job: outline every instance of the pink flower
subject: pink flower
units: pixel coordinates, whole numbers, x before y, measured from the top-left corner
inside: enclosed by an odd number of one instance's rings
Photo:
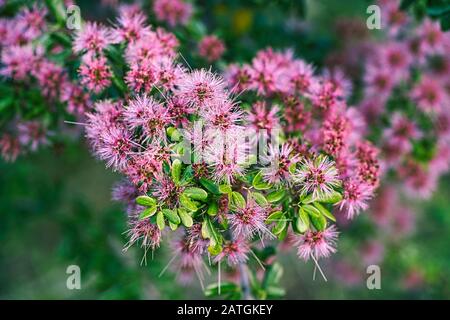
[[[280,67],[279,61],[272,59],[271,53],[261,52],[253,59],[250,71],[251,83],[250,81],[249,89],[255,90],[260,95],[265,96],[269,96],[276,92],[284,92],[288,88],[289,78],[284,68]]]
[[[218,100],[216,103],[212,104],[205,108],[200,108],[200,114],[205,121],[206,127],[224,131],[231,129],[237,126],[239,121],[241,121],[243,112],[237,107],[237,105],[228,100]]]
[[[73,42],[73,49],[75,53],[87,52],[96,53],[101,53],[106,47],[114,42],[109,29],[95,22],[87,22],[82,29],[78,31]]]
[[[27,34],[27,38],[31,39],[35,39],[40,36],[46,28],[47,24],[45,20],[47,13],[47,8],[39,8],[35,3],[32,8],[27,7],[23,7],[19,13],[16,19],[24,24],[26,27],[25,33]]]
[[[61,66],[57,65],[52,62],[48,61],[43,61],[39,66],[39,68],[36,68],[35,74],[34,74],[37,79],[42,90],[43,94],[49,98],[54,99],[58,98],[66,86],[69,84],[67,75]]]
[[[259,131],[261,130],[265,130],[266,134],[270,135],[272,130],[280,127],[279,120],[277,114],[279,110],[277,106],[272,106],[267,109],[266,101],[258,101],[252,105],[252,110],[248,114],[247,120],[255,130]]]
[[[61,96],[61,101],[66,102],[67,104],[67,111],[72,114],[77,114],[81,115],[89,109],[91,103],[89,94],[85,92],[79,87],[75,84],[67,83],[64,87]]]
[[[225,86],[223,80],[215,75],[210,71],[203,69],[199,70],[195,70],[181,78],[178,84],[178,88],[177,93],[188,101],[193,105],[203,108],[207,106],[213,106],[215,103],[220,102],[226,99]]]
[[[189,20],[192,14],[193,9],[191,4],[187,2],[180,0],[155,0],[153,3],[153,10],[158,20],[167,22],[171,27],[178,25],[185,25]]]
[[[418,35],[423,42],[424,50],[427,54],[445,54],[445,43],[449,40],[449,36],[441,30],[440,23],[433,21],[429,19],[425,19],[423,23],[418,30]]]
[[[412,99],[415,100],[419,108],[426,112],[439,112],[449,100],[446,96],[445,90],[439,81],[427,75],[424,75],[419,83],[412,89],[411,96]]]
[[[269,237],[273,237],[273,236],[265,224],[265,220],[267,215],[266,210],[255,203],[253,199],[248,199],[245,208],[237,208],[235,212],[227,215],[230,226],[231,229],[235,238],[240,238],[251,239],[257,234],[260,238]]]
[[[246,263],[248,259],[248,253],[250,252],[250,248],[244,239],[239,239],[234,241],[230,241],[224,244],[222,252],[217,255],[214,259],[216,263],[226,258],[228,265],[235,266],[241,263]]]
[[[397,42],[386,43],[379,51],[380,58],[380,62],[381,66],[388,68],[394,81],[398,81],[403,80],[408,78],[409,74],[409,68],[412,62],[412,58],[407,47],[407,43]]]
[[[388,98],[395,84],[395,80],[392,76],[391,71],[387,68],[380,67],[369,63],[366,67],[366,72],[364,76],[365,88],[365,94],[370,98],[374,97],[379,100],[383,101]]]
[[[344,210],[347,214],[347,219],[353,219],[355,215],[359,214],[360,210],[366,210],[368,207],[368,202],[373,196],[373,188],[362,182],[357,179],[351,179],[344,181],[343,186],[343,198],[337,205],[341,209],[339,210]]]
[[[225,46],[223,42],[216,36],[215,35],[211,35],[209,36],[205,36],[200,42],[198,46],[199,55],[204,58],[209,62],[212,62],[217,60],[220,59],[223,54],[225,50]]]
[[[329,118],[324,121],[322,130],[323,142],[323,150],[336,158],[343,152],[345,152],[349,142],[349,136],[351,132],[351,127],[349,122],[347,118],[343,115],[336,115],[328,117]]]
[[[306,159],[301,162],[301,165],[294,176],[294,180],[301,189],[302,194],[312,193],[314,199],[330,194],[334,189],[340,185],[340,181],[338,178],[338,172],[335,167],[335,163],[324,156],[320,156],[314,159]]]
[[[187,126],[189,122],[188,116],[196,112],[195,106],[192,106],[189,102],[182,98],[178,96],[172,96],[167,103],[168,113],[173,125],[180,126]]]
[[[1,52],[1,63],[3,66],[0,70],[0,75],[6,76],[16,80],[24,80],[29,78],[30,74],[34,69],[34,65],[37,58],[33,49],[31,45],[25,46],[13,46],[5,47]],[[25,60],[28,63],[24,63]]]
[[[379,150],[368,141],[362,141],[357,143],[355,155],[358,161],[357,168],[357,174],[361,180],[375,188],[379,186],[380,166],[378,159]]]
[[[114,38],[114,42],[133,42],[149,35],[151,31],[149,26],[144,25],[146,20],[145,15],[141,12],[137,12],[131,15],[126,13],[122,12],[118,19],[117,24],[112,31],[112,37]]]
[[[4,133],[0,138],[0,153],[4,160],[8,162],[14,162],[20,153],[21,152],[21,148],[20,143],[18,138],[6,133]]]
[[[128,161],[126,165],[123,170],[124,173],[135,186],[142,192],[148,192],[151,186],[153,186],[155,179],[160,178],[162,171],[162,162],[156,159],[154,153],[146,151],[146,152],[132,156]]]
[[[117,170],[123,169],[126,165],[133,146],[130,133],[126,129],[119,127],[112,127],[110,128],[105,128],[102,132],[100,136],[101,142],[95,150],[94,150],[100,159],[106,161],[106,167],[112,167]]]
[[[125,77],[125,81],[132,90],[137,93],[144,92],[150,92],[152,88],[156,83],[156,79],[155,70],[154,66],[148,61],[144,61],[140,63],[134,63],[130,66],[130,70],[127,73]]]
[[[147,251],[149,248],[153,250],[159,246],[161,241],[161,232],[158,227],[150,222],[150,219],[146,219],[142,220],[136,219],[131,222],[131,227],[127,233],[130,239],[129,240],[125,247],[125,251],[134,244],[139,241],[141,242],[141,247]]]
[[[90,54],[86,54],[83,58],[82,64],[79,69],[79,73],[81,77],[81,83],[88,89],[96,93],[99,93],[111,84],[111,80],[112,74],[109,66],[108,66],[106,58],[103,56],[96,57]]]
[[[251,78],[251,71],[250,66],[244,64],[241,68],[236,64],[230,64],[225,72],[224,76],[232,93],[236,93],[238,94],[248,89],[250,84]]]
[[[316,261],[320,258],[325,258],[336,252],[335,244],[338,236],[338,232],[336,231],[335,226],[331,226],[322,231],[312,231],[310,230],[306,231],[304,235],[301,235],[296,243],[298,256],[305,261],[308,261],[312,256]]]
[[[165,136],[165,128],[171,121],[167,108],[152,98],[146,95],[139,96],[133,100],[129,101],[129,105],[124,112],[123,116],[125,121],[129,126],[132,129],[142,128],[144,133],[145,140],[150,138],[163,139]]]
[[[152,194],[158,199],[159,203],[163,204],[171,208],[176,208],[179,204],[179,198],[184,190],[184,188],[175,184],[170,178],[165,177],[158,180],[156,184],[152,187]]]
[[[37,121],[29,121],[27,122],[19,123],[17,127],[18,129],[18,138],[21,145],[29,147],[31,151],[36,151],[39,146],[50,144],[47,138],[48,134],[46,129],[43,124]]]
[[[295,91],[303,95],[309,93],[312,84],[317,81],[314,77],[314,67],[302,60],[295,60],[292,64],[288,71],[289,73],[289,79]]]
[[[269,147],[269,151],[268,155],[264,156],[262,159],[263,164],[268,164],[268,167],[263,168],[262,172],[264,179],[270,183],[279,183],[283,181],[287,182],[290,181],[291,175],[290,171],[292,166],[296,164],[300,160],[297,154],[292,156],[293,149],[290,145],[285,143],[279,149],[278,145],[274,146],[272,143]]]
[[[334,113],[339,106],[341,105],[341,101],[343,97],[343,93],[341,89],[335,86],[333,82],[326,80],[314,83],[311,87],[311,99],[314,106],[330,114]]]
[[[203,238],[202,231],[202,224],[198,223],[196,223],[186,231],[187,235],[186,236],[186,241],[187,241],[189,245],[191,250],[200,254],[204,253],[209,245],[210,240]]]
[[[291,133],[305,130],[308,125],[310,124],[312,115],[310,111],[306,110],[304,103],[300,101],[300,99],[295,96],[287,96],[283,98],[284,106],[284,118],[287,123],[283,127],[286,132]]]

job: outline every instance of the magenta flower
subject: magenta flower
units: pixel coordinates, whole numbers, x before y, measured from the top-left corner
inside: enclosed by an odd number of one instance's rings
[[[254,129],[258,131],[265,130],[266,135],[270,135],[271,131],[276,128],[280,128],[279,119],[277,114],[279,110],[277,106],[272,106],[267,108],[265,101],[258,101],[252,106],[252,110],[248,112],[247,120],[251,125]]]
[[[300,99],[295,96],[288,96],[284,98],[284,120],[287,122],[284,126],[284,130],[289,133],[293,132],[304,131],[311,121],[311,116],[312,116],[311,112],[305,109],[304,103],[300,101]]]
[[[368,207],[368,202],[373,196],[373,188],[368,185],[367,184],[356,179],[350,179],[343,182],[343,198],[337,205],[339,206],[340,210],[344,210],[347,214],[347,219],[353,219],[355,215],[359,214],[360,210],[366,210]]]
[[[179,198],[181,194],[184,190],[184,188],[175,184],[170,178],[164,177],[156,182],[152,188],[152,193],[159,201],[161,203],[168,206],[170,208],[176,208],[179,203]]]
[[[117,24],[111,32],[114,42],[133,42],[149,35],[151,31],[150,27],[145,25],[146,20],[145,15],[141,12],[137,12],[133,14],[127,14],[122,12],[118,19]]]
[[[273,236],[265,224],[265,220],[267,216],[266,210],[255,203],[253,200],[249,199],[246,204],[245,208],[237,208],[235,212],[228,215],[227,216],[234,237],[237,238],[251,239],[257,234],[261,239],[265,237],[271,238]]]
[[[38,58],[35,53],[31,45],[25,46],[13,46],[5,47],[1,52],[1,63],[2,67],[0,70],[0,75],[11,78],[17,80],[24,80],[29,78],[30,74],[34,69],[34,65]],[[24,63],[25,60],[28,63]]]
[[[338,173],[335,167],[335,163],[324,156],[320,156],[314,159],[306,159],[301,162],[301,166],[296,172],[293,179],[300,188],[302,194],[312,193],[313,198],[316,199],[322,196],[326,196],[331,193],[334,189],[340,185],[340,181],[338,178]]]
[[[182,0],[155,0],[153,3],[153,10],[158,20],[167,22],[171,27],[178,25],[185,25],[189,20],[192,14],[193,9],[191,4]]]
[[[83,57],[83,61],[79,69],[79,73],[81,77],[81,83],[89,90],[95,93],[99,93],[111,84],[111,80],[112,74],[109,66],[108,66],[106,58],[102,56],[95,57],[95,56],[91,54],[87,54]]]
[[[449,101],[444,88],[443,89],[442,83],[428,75],[424,75],[419,83],[413,88],[411,93],[411,97],[417,104],[419,108],[426,112],[439,112]]]
[[[295,60],[292,64],[288,71],[289,73],[289,79],[295,91],[303,95],[310,93],[310,88],[313,83],[317,81],[314,77],[314,69],[312,65],[308,64],[302,60]]]
[[[29,121],[27,122],[20,123],[17,125],[18,133],[18,137],[19,141],[22,146],[27,146],[32,151],[36,151],[38,148],[40,146],[49,144],[48,137],[49,133],[42,123],[38,121]]]
[[[204,58],[209,62],[213,62],[220,59],[223,54],[225,50],[225,46],[223,42],[216,36],[215,35],[211,35],[209,36],[205,36],[200,42],[198,46],[199,55]]]
[[[444,33],[441,29],[440,23],[433,21],[429,19],[425,19],[425,20],[419,28],[418,31],[418,35],[422,41],[424,50],[428,54],[445,54],[446,46],[450,40],[449,34]]]
[[[130,133],[126,129],[119,127],[112,127],[110,128],[106,128],[101,132],[100,137],[100,143],[96,149],[94,150],[100,159],[106,161],[106,167],[112,167],[116,170],[123,169],[126,165],[133,146]]]
[[[261,170],[264,178],[264,179],[270,183],[279,183],[283,181],[288,182],[291,178],[291,174],[290,170],[293,165],[300,161],[299,155],[292,155],[293,151],[292,147],[288,144],[284,143],[279,149],[279,146],[270,145],[268,154],[262,158],[262,162],[269,165]]]
[[[250,252],[250,248],[246,242],[242,238],[234,241],[230,241],[224,244],[222,252],[215,256],[214,260],[216,263],[225,259],[230,266],[235,266],[241,263],[245,263],[248,259],[248,253]]]
[[[135,63],[131,64],[130,69],[127,73],[125,77],[125,81],[130,89],[137,93],[146,92],[150,92],[152,88],[156,83],[156,79],[155,70],[154,66],[150,63],[146,61],[139,63]]]
[[[210,71],[203,69],[199,70],[195,70],[181,78],[178,84],[178,89],[176,93],[184,98],[192,104],[201,108],[208,106],[214,106],[217,102],[221,102],[226,99],[225,86],[223,80],[215,75]]]
[[[3,159],[8,162],[14,162],[20,153],[21,151],[21,146],[18,138],[6,133],[4,133],[0,138],[0,153]]]
[[[101,53],[106,47],[114,42],[112,37],[111,32],[108,28],[101,25],[95,22],[87,22],[82,29],[78,31],[73,42],[73,51],[76,53],[88,52],[93,53]]]
[[[151,223],[149,219],[140,220],[136,219],[131,222],[131,227],[127,233],[130,238],[128,242],[125,246],[125,251],[134,244],[140,241],[141,243],[141,247],[145,249],[146,252],[149,249],[153,250],[159,246],[161,241],[161,232],[157,226]]]
[[[336,230],[335,226],[331,226],[323,231],[315,231],[309,230],[299,237],[296,244],[297,248],[297,253],[299,257],[305,261],[308,261],[312,257],[316,260],[321,258],[325,258],[336,251],[335,244],[339,233]]]
[[[349,136],[351,133],[351,125],[348,119],[343,115],[336,115],[328,117],[324,122],[322,130],[323,150],[337,159],[343,151],[344,153],[348,147],[349,140]]]
[[[170,123],[171,119],[167,110],[164,106],[147,95],[139,96],[133,100],[129,101],[129,105],[125,110],[123,116],[124,116],[124,120],[129,126],[132,129],[142,128],[144,132],[144,141],[151,138],[162,139],[165,137],[165,126]]]
[[[72,114],[76,114],[81,115],[85,113],[90,107],[91,103],[89,94],[83,91],[80,87],[76,85],[71,83],[67,83],[64,87],[60,97],[62,101],[67,103],[67,111]]]

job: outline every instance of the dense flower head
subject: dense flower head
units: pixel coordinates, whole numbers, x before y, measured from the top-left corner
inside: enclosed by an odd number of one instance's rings
[[[112,39],[111,33],[109,29],[95,22],[87,22],[82,29],[77,32],[74,42],[73,47],[74,52],[78,53],[87,52],[101,53],[106,47],[112,43],[114,39]]]
[[[209,62],[212,62],[217,60],[220,59],[223,54],[225,50],[225,46],[223,42],[216,36],[215,35],[211,35],[209,36],[205,36],[200,42],[198,46],[199,55],[204,58]]]
[[[167,22],[171,26],[182,25],[186,24],[189,20],[192,14],[193,9],[191,3],[181,0],[155,0],[153,3],[153,10],[158,20]]]
[[[96,57],[95,55],[91,54],[87,54],[83,57],[83,61],[79,69],[79,73],[81,77],[81,83],[89,90],[95,93],[99,93],[111,84],[111,80],[112,74],[109,66],[105,57],[101,56]]]
[[[228,215],[228,220],[230,224],[231,229],[235,238],[243,238],[250,239],[257,234],[260,238],[269,237],[272,235],[265,224],[265,220],[267,215],[266,210],[255,203],[254,200],[249,200],[244,208],[237,208],[235,212]]]
[[[368,208],[368,202],[373,195],[373,191],[371,187],[365,183],[357,179],[351,179],[344,181],[343,186],[344,191],[343,198],[339,204],[340,209],[347,213],[348,219],[353,219],[360,211]]]
[[[322,231],[308,231],[303,235],[298,238],[296,245],[297,249],[297,253],[300,258],[307,261],[311,258],[318,260],[320,258],[328,257],[328,256],[336,251],[335,244],[338,236],[338,232],[336,230],[334,226],[332,226]]]

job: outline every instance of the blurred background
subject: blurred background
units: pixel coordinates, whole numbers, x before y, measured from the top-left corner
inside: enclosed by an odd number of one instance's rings
[[[205,297],[196,281],[188,288],[174,283],[175,275],[168,272],[158,276],[171,257],[171,251],[163,245],[146,266],[140,264],[143,251],[135,247],[123,253],[126,237],[123,233],[127,228],[123,210],[120,205],[111,201],[111,188],[119,178],[92,157],[86,144],[75,139],[18,158],[14,163],[0,162],[0,299],[188,299]],[[362,214],[341,234],[337,255],[325,262],[323,268],[328,278],[328,283],[319,277],[313,280],[313,265],[298,260],[294,252],[281,252],[280,258],[284,268],[282,283],[289,299],[450,299],[450,176],[441,179],[438,189],[429,201],[408,202],[414,212],[407,216],[407,221],[399,220],[404,232],[397,237],[375,226],[369,214]],[[365,29],[366,9],[371,1],[357,0],[264,1],[260,0],[234,1],[195,1],[198,15],[209,31],[213,31],[223,39],[227,49],[224,60],[248,62],[257,50],[270,46],[277,49],[293,48],[296,55],[321,67],[339,60],[349,44],[369,36],[376,37],[376,32]],[[113,1],[98,2],[78,1],[83,18],[97,20],[113,20]],[[381,290],[368,290],[366,286],[366,266],[373,263],[381,265]],[[78,265],[81,269],[82,290],[67,290],[66,285],[68,265]],[[183,53],[194,66],[198,63],[187,50]]]

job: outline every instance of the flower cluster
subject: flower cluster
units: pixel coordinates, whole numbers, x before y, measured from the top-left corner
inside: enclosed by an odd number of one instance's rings
[[[4,102],[2,116],[2,124],[0,130],[0,154],[6,161],[13,161],[20,154],[29,151],[34,151],[41,145],[48,144],[51,133],[48,126],[57,120],[58,111],[62,105],[63,113],[75,115],[82,115],[89,106],[89,95],[78,85],[70,80],[67,69],[58,63],[57,58],[63,51],[62,45],[48,40],[48,13],[46,8],[36,4],[28,6],[21,7],[15,16],[6,18],[0,17],[0,77]],[[18,91],[14,89],[15,86],[25,88],[27,90]]]

